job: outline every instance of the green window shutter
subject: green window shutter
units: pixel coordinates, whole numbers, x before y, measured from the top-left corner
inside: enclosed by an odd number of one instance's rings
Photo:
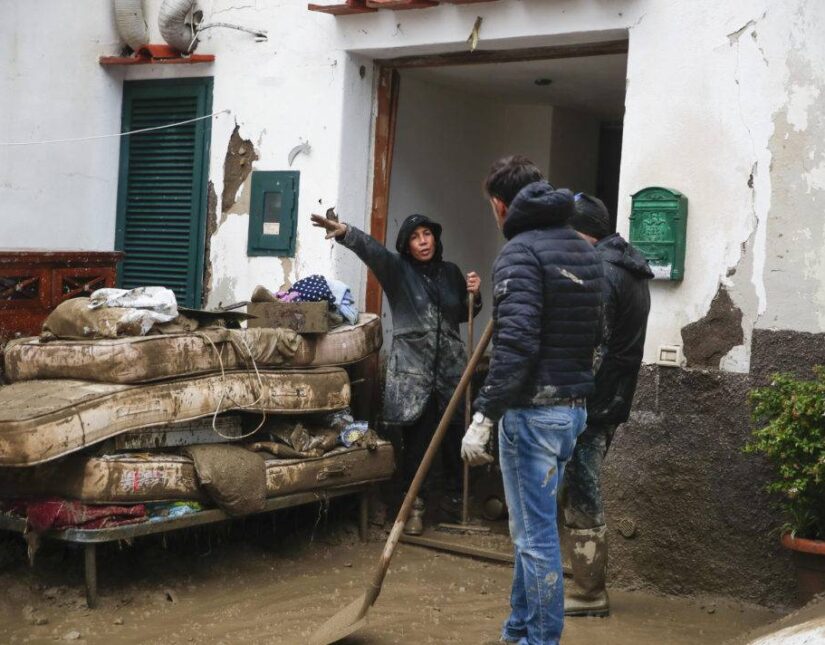
[[[116,248],[125,252],[118,276],[120,286],[127,289],[143,286],[164,286],[174,291],[180,305],[192,307],[200,305],[204,259],[206,190],[211,119],[205,119],[182,125],[123,137],[121,145],[116,241]],[[124,82],[122,131],[154,128],[211,114],[212,78]]]
[[[300,172],[296,171],[253,171],[252,176],[248,244],[248,256],[268,255],[293,257],[295,253]]]

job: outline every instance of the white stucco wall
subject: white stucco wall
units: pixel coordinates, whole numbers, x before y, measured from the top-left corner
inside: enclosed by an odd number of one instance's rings
[[[220,202],[226,144],[237,121],[242,136],[253,141],[260,157],[255,169],[285,169],[288,150],[307,139],[313,152],[297,157],[294,168],[303,172],[296,261],[246,257],[247,212],[222,215],[211,243],[212,286],[209,303],[245,298],[258,281],[275,286],[311,271],[334,273],[360,287],[366,277],[361,265],[309,227],[308,214],[335,204],[345,219],[364,226],[369,210],[374,58],[464,49],[476,16],[482,16],[481,47],[510,48],[605,40],[629,36],[628,79],[618,228],[626,233],[631,194],[644,186],[662,185],[681,190],[690,200],[686,277],[682,284],[655,283],[646,357],[651,360],[660,344],[681,344],[680,328],[704,316],[721,283],[727,286],[744,317],[745,343],[722,361],[726,369],[747,370],[753,326],[818,332],[825,330],[825,219],[821,215],[825,186],[825,91],[825,4],[814,0],[732,0],[723,4],[710,0],[615,0],[513,0],[403,12],[386,12],[338,19],[306,11],[306,0],[231,2],[227,0],[203,0],[205,14],[270,30],[266,44],[234,31],[211,31],[198,50],[218,56],[213,66],[102,69],[96,59],[119,51],[109,0],[84,0],[84,11],[63,0],[0,0],[0,142],[26,141],[117,132],[120,122],[121,79],[214,75],[214,108],[232,111],[214,121],[209,173]],[[95,142],[0,149],[0,247],[112,249],[114,236],[118,140],[106,139]],[[158,43],[154,20],[160,0],[146,2]]]
[[[54,0],[0,1],[0,142],[25,142],[113,133],[120,131],[121,80],[102,71],[97,63],[98,55],[118,52],[120,45],[106,0],[91,1],[85,23],[78,20],[77,4]],[[104,139],[95,141],[32,146],[0,147],[0,248],[26,248],[112,250],[115,230],[114,206],[117,192],[118,139]],[[96,10],[103,19],[89,18]]]

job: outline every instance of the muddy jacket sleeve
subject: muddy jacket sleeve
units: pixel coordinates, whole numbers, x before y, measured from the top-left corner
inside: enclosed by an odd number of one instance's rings
[[[475,402],[475,409],[494,421],[499,419],[518,397],[530,375],[538,358],[542,325],[543,293],[542,269],[534,252],[525,246],[510,244],[503,250],[496,267],[493,291],[493,310],[494,326],[493,351],[488,376]]]
[[[398,255],[390,251],[371,236],[355,227],[348,225],[346,234],[342,237],[335,240],[351,250],[372,270],[388,297],[394,292],[398,282],[398,274],[400,259]]]

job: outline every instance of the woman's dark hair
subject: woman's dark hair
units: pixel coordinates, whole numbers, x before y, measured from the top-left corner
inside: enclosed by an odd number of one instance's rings
[[[496,161],[492,166],[484,183],[484,189],[488,197],[494,197],[499,199],[508,207],[518,193],[526,186],[544,179],[543,175],[536,165],[526,157],[522,155],[515,155],[502,158]]]

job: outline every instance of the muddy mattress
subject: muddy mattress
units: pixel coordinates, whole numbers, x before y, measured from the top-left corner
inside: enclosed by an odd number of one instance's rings
[[[126,504],[155,501],[194,500],[208,502],[208,498],[199,486],[191,458],[176,454],[124,453],[106,456],[73,455],[59,462],[25,469],[0,468],[0,489],[5,499],[21,499],[54,496],[101,504],[118,503]],[[272,497],[333,487],[386,480],[391,476],[394,466],[393,449],[388,442],[380,441],[375,451],[358,447],[337,449],[321,457],[297,460],[266,459],[266,478],[267,496]]]
[[[37,337],[10,341],[5,350],[5,375],[12,382],[39,379],[74,379],[110,383],[141,383],[226,370],[251,368],[250,354],[242,344],[251,343],[258,367],[304,367],[345,365],[359,361],[382,346],[381,320],[375,314],[362,314],[356,326],[344,325],[324,335],[307,335],[302,337],[296,354],[288,360],[275,350],[277,343],[275,336],[280,330],[258,328],[253,330],[211,330],[191,333],[93,340],[54,340],[42,343]]]
[[[28,466],[58,458],[122,433],[141,428],[184,422],[231,410],[288,414],[333,411],[346,407],[350,401],[350,387],[347,372],[340,367],[272,372],[230,372],[144,385],[105,384],[71,380],[31,381],[0,387],[0,466]]]
[[[352,364],[365,358],[370,354],[379,350],[383,342],[383,334],[379,315],[368,313],[361,313],[359,319],[358,324],[354,326],[344,325],[338,327],[323,335],[304,335],[302,345],[296,357],[301,360],[301,354],[305,351],[312,357],[308,364],[314,366],[330,366]]]

